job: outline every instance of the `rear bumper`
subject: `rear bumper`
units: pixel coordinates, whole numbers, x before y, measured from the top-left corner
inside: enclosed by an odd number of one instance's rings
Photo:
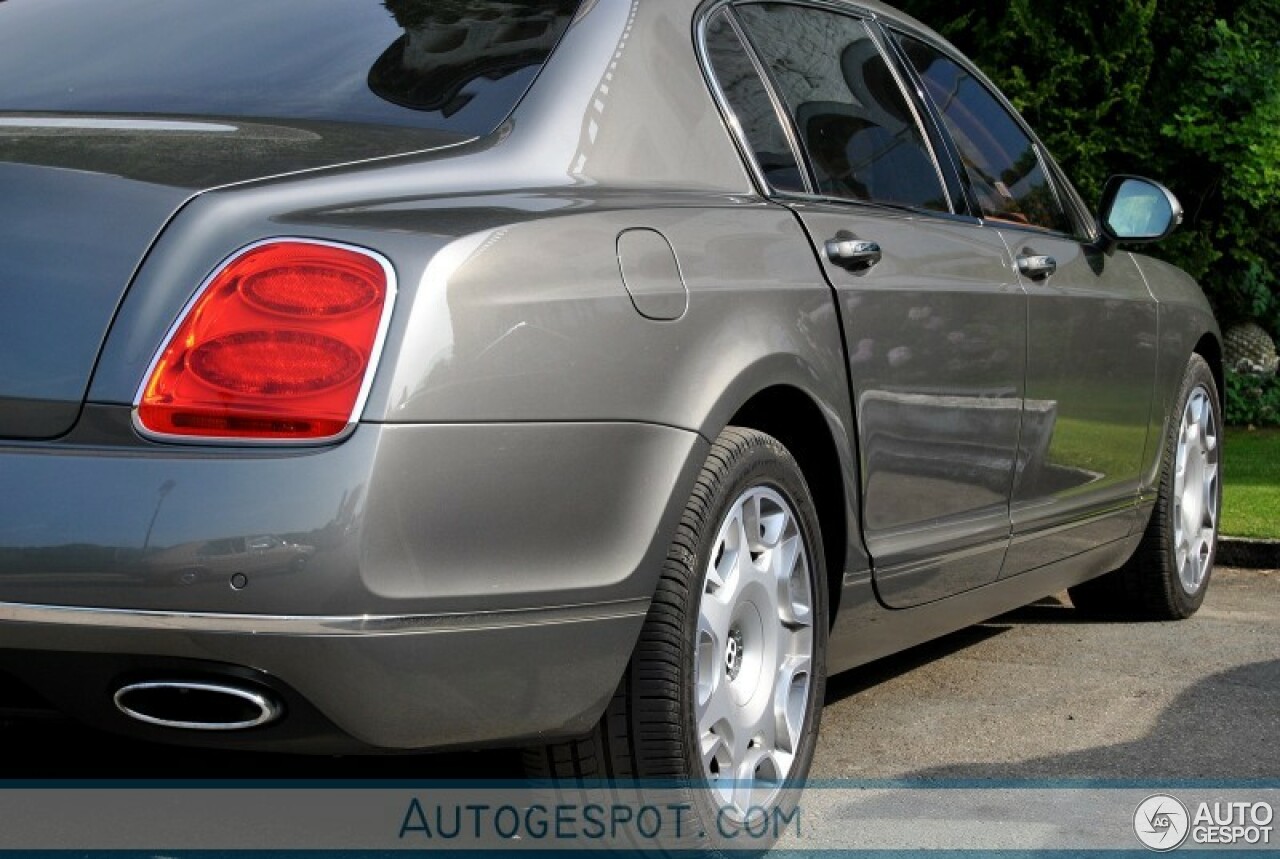
[[[623,671],[647,609],[647,600],[479,615],[302,617],[190,615],[1,604],[0,608],[1,666],[63,711],[95,726],[160,741],[284,751],[341,752],[408,750],[543,740],[586,732],[602,712]],[[148,681],[222,681],[265,691],[283,702],[284,716],[275,724],[223,734],[154,727],[126,718],[111,702],[115,691],[128,684]]]
[[[75,718],[164,740],[298,751],[410,750],[533,740],[578,734],[596,721],[619,681],[639,632],[679,515],[707,449],[696,433],[643,424],[569,423],[471,426],[366,425],[336,448],[286,453],[78,443],[0,446],[0,664]],[[136,725],[115,711],[110,696],[121,683],[231,675],[278,692],[292,712],[277,724],[211,737]]]

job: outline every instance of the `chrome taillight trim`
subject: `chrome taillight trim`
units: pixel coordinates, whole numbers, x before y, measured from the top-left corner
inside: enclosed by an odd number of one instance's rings
[[[132,402],[131,418],[135,432],[149,440],[173,444],[242,447],[310,447],[330,445],[344,440],[355,430],[364,411],[383,353],[398,292],[398,283],[394,267],[386,257],[370,249],[345,243],[305,237],[279,236],[251,243],[237,250],[226,258],[208,275],[182,309],[167,331],[148,365]],[[342,431],[326,437],[301,439],[259,438],[232,438],[212,436],[195,436],[157,432],[144,426],[139,415],[139,408],[147,387],[166,349],[191,312],[212,285],[228,267],[245,255],[261,248],[278,244],[304,244],[332,248],[362,255],[378,263],[385,275],[386,289],[381,317],[362,384],[347,422]]]

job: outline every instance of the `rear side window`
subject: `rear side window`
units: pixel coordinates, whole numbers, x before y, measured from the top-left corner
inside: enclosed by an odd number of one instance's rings
[[[493,131],[513,109],[569,25],[580,0],[215,0],[6,0],[0,3],[0,111],[266,118],[347,122],[422,127],[476,137]]]
[[[706,31],[706,44],[709,62],[743,136],[750,147],[756,161],[770,186],[777,190],[802,192],[806,190],[799,166],[765,86],[741,41],[729,21],[727,13],[722,11],[709,20]]]
[[[903,36],[899,41],[923,81],[959,151],[972,187],[985,216],[992,220],[1068,233],[1071,226],[1045,170],[1037,147],[1012,116],[987,88],[958,64],[925,42]]]
[[[769,71],[794,120],[821,194],[830,196],[946,212],[951,209],[936,166],[901,88],[865,24],[859,19],[842,14],[783,4],[761,4],[738,7],[741,19]]]

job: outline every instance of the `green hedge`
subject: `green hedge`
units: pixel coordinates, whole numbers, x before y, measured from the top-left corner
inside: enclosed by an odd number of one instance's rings
[[[990,0],[960,7],[951,0],[889,0],[947,35],[995,80],[1036,129],[1087,199],[1095,202],[1108,175],[1131,172],[1165,182],[1181,198],[1188,215],[1183,231],[1151,251],[1182,267],[1202,282],[1223,324],[1258,318],[1274,336],[1280,333],[1280,69],[1280,3],[1275,0],[1116,0],[1103,4],[1092,0]]]
[[[1230,426],[1263,428],[1270,427],[1280,427],[1280,376],[1273,375],[1265,377],[1228,372],[1226,376],[1226,407],[1225,422]]]

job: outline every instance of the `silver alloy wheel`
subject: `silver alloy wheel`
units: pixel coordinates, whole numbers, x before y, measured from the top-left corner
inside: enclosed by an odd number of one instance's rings
[[[754,487],[744,492],[731,506],[719,528],[700,599],[695,657],[696,722],[705,777],[721,801],[742,816],[768,806],[776,797],[796,760],[808,711],[814,644],[811,566],[798,518],[787,499],[768,487]]]
[[[1187,594],[1194,595],[1199,592],[1209,572],[1218,520],[1220,446],[1218,429],[1210,393],[1204,386],[1198,386],[1190,393],[1183,415],[1176,449],[1173,501],[1174,542],[1178,575],[1182,587]]]

